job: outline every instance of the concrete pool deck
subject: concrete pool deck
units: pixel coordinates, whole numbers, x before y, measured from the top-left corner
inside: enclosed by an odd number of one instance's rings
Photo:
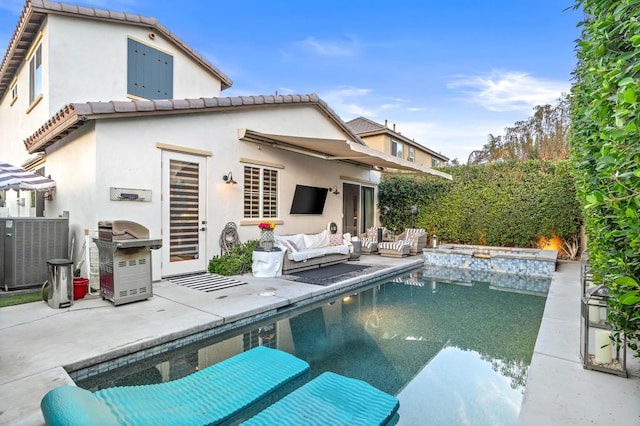
[[[0,309],[0,425],[40,425],[44,423],[39,406],[42,396],[50,389],[72,381],[63,367],[103,359],[105,355],[148,347],[156,342],[214,327],[262,313],[267,313],[290,304],[342,290],[354,285],[358,278],[323,287],[273,278],[256,278],[250,275],[237,277],[248,284],[208,293],[179,286],[166,281],[154,283],[154,298],[116,307],[98,297],[78,300],[68,309],[52,309],[46,303],[38,302]],[[580,284],[578,263],[562,262],[554,275],[536,344],[519,420],[519,425],[561,424],[640,425],[640,363],[631,357],[628,361],[628,369],[632,375],[626,379],[604,373],[584,370],[579,359]],[[375,256],[361,256],[361,263],[386,266],[385,272],[393,273],[419,266],[423,263],[418,256],[400,259]],[[258,296],[262,292],[275,292],[274,296]]]

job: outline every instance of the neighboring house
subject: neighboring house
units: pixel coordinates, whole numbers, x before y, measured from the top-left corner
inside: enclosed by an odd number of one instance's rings
[[[240,241],[259,238],[258,223],[265,218],[277,222],[277,233],[319,232],[335,221],[343,232],[359,233],[376,223],[376,191],[383,168],[451,176],[371,149],[316,95],[220,97],[220,92],[232,85],[229,78],[151,18],[44,1],[28,1],[0,67],[0,160],[43,171],[58,183],[52,198],[44,201],[43,214],[54,217],[69,211],[71,230],[81,239],[84,229],[95,231],[100,220],[132,220],[149,228],[151,237],[162,238],[163,248],[153,251],[153,279],[205,270],[211,257],[220,254],[219,237],[227,222],[237,223]],[[289,213],[297,184],[329,189],[322,214],[302,215]]]
[[[363,117],[359,117],[345,123],[355,133],[369,146],[384,153],[409,161],[422,166],[431,167],[443,167],[449,160],[449,158],[428,148],[401,134],[395,130],[395,123],[392,130],[387,125],[387,120],[384,125]]]

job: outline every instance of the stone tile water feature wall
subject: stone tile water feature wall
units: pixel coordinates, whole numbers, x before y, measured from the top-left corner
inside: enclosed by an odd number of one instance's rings
[[[478,271],[490,271],[509,274],[536,276],[550,276],[555,272],[558,252],[553,250],[527,249],[464,245],[447,244],[432,248],[425,248],[422,253],[426,265],[432,265],[466,269]]]
[[[551,276],[531,275],[520,275],[489,271],[475,270],[442,266],[425,265],[422,271],[422,282],[429,286],[429,280],[444,283],[463,285],[470,285],[476,282],[484,282],[489,284],[491,289],[509,291],[529,294],[546,297],[551,283]]]

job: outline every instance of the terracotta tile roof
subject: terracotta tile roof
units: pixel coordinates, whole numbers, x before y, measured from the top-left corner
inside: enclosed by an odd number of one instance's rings
[[[315,94],[306,95],[269,95],[162,100],[119,101],[101,102],[73,103],[65,106],[52,117],[32,135],[23,141],[29,153],[39,152],[63,138],[91,120],[157,115],[196,113],[212,113],[243,109],[273,107],[282,105],[287,106],[310,105],[316,107],[331,121],[351,138],[354,142],[365,145],[361,138],[351,130],[327,104]]]
[[[108,10],[90,8],[43,0],[28,0],[19,19],[0,66],[0,99],[4,96],[14,76],[22,63],[45,18],[49,14],[57,14],[89,19],[100,20],[131,25],[149,27],[166,38],[178,48],[185,52],[205,69],[221,80],[223,90],[232,86],[232,81],[222,72],[155,19],[151,17]]]

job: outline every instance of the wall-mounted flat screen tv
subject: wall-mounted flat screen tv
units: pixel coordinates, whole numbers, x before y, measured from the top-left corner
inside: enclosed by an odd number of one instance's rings
[[[296,185],[295,191],[291,207],[290,214],[314,214],[318,215],[323,213],[324,206],[329,188],[314,187],[301,185]]]

